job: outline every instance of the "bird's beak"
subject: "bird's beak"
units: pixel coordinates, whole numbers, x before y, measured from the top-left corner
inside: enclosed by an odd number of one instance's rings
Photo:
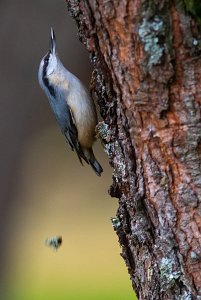
[[[53,28],[51,26],[51,34],[50,47],[51,53],[54,54],[56,53],[56,40]]]

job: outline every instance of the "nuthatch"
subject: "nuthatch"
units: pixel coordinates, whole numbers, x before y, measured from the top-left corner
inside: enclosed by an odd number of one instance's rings
[[[68,143],[72,150],[75,150],[82,165],[82,158],[92,167],[96,174],[100,176],[103,170],[101,166],[96,159],[93,153],[92,146],[95,140],[95,127],[97,123],[97,116],[94,103],[84,85],[80,81],[80,80],[71,73],[64,67],[59,58],[56,49],[56,41],[53,29],[51,27],[51,45],[49,50],[40,63],[38,75],[40,85],[47,96],[51,107],[57,122]]]

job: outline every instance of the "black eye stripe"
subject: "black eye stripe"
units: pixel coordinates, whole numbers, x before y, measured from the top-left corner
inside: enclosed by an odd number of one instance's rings
[[[49,50],[44,59],[45,64],[46,63],[48,63],[50,55],[50,51]]]
[[[47,69],[49,61],[50,56],[50,52],[49,50],[44,59],[43,71],[43,74],[42,75],[44,84],[49,91],[52,96],[55,97],[55,92],[53,86],[50,85],[47,75]]]
[[[48,51],[48,52],[44,58],[44,63],[43,70],[43,74],[45,70],[45,73],[48,65],[48,64],[50,56],[50,51]]]

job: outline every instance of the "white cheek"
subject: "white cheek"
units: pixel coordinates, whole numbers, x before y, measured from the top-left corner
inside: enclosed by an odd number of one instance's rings
[[[53,73],[54,69],[52,66],[49,66],[46,72],[47,76],[51,75]]]

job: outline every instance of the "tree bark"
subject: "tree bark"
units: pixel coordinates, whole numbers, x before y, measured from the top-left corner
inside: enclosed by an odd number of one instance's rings
[[[201,32],[196,18],[185,11],[184,1],[152,0],[79,0],[67,0],[68,9],[77,22],[80,38],[88,50],[94,67],[93,81],[103,121],[98,125],[98,130],[113,169],[113,183],[109,190],[110,196],[119,198],[119,206],[116,217],[112,221],[119,238],[123,257],[128,268],[133,287],[139,299],[201,299],[201,140]]]

